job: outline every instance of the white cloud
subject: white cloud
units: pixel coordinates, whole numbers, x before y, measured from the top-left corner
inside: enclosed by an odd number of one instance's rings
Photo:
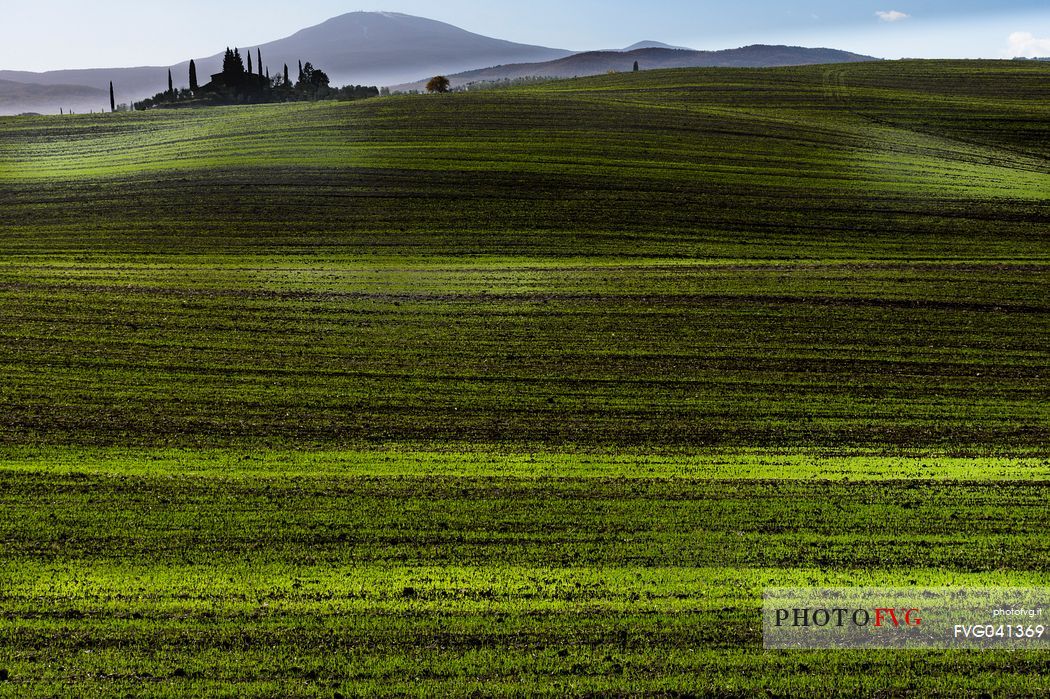
[[[895,10],[891,10],[887,11],[878,11],[874,14],[883,22],[897,22],[909,19],[911,15]]]
[[[1009,47],[1007,50],[1008,57],[1037,57],[1050,56],[1050,37],[1044,38],[1039,38],[1029,32],[1014,32],[1008,38]]]

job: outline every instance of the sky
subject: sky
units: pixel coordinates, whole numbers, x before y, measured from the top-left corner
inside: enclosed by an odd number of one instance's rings
[[[280,0],[39,0],[5,3],[0,10],[0,69],[30,70],[172,64],[189,58],[211,55],[230,45],[250,46],[278,39],[342,13],[358,10],[402,12],[444,21],[474,32],[508,40],[574,50],[617,48],[642,40],[655,40],[700,49],[723,49],[754,43],[767,43],[831,47],[886,58],[916,57],[1005,58],[1016,56],[1050,56],[1050,0],[527,0],[381,0]]]

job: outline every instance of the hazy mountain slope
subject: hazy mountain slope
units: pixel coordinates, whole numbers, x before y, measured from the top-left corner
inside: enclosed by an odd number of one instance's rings
[[[340,16],[282,39],[257,46],[239,45],[242,50],[261,48],[264,63],[275,75],[287,62],[294,78],[299,60],[310,61],[325,70],[336,84],[352,83],[385,85],[417,79],[423,75],[464,71],[492,65],[550,60],[570,55],[569,51],[514,43],[471,33],[448,24],[405,14],[378,12],[355,12]],[[173,66],[67,70],[38,73],[0,70],[0,79],[40,85],[88,86],[106,91],[110,80],[115,83],[118,102],[139,99],[166,89],[168,68],[172,70],[177,85],[185,86],[188,82],[188,60]],[[195,60],[202,81],[221,68],[222,52]],[[231,46],[237,42],[237,36],[230,36]],[[5,94],[0,86],[0,99]]]
[[[38,73],[19,71],[0,71],[0,80],[52,88],[53,109],[49,110],[57,113],[59,106],[67,106],[78,97],[76,92],[85,88],[107,93],[110,80],[114,83],[117,102],[128,102],[161,92],[167,88],[167,67],[138,67],[132,68],[86,69],[53,71]],[[0,104],[8,104],[6,111],[0,113],[10,113],[10,109],[19,104],[17,99],[8,97],[9,93],[5,85],[0,84]],[[173,69],[173,74],[182,77],[175,82],[182,86],[188,81],[188,62]],[[108,94],[102,102],[108,107]]]
[[[0,114],[15,114],[25,112],[56,112],[60,109],[79,111],[98,111],[108,108],[109,100],[108,91],[84,86],[66,85],[50,85],[30,84],[4,80],[0,80]]]
[[[631,71],[636,60],[642,70],[667,68],[710,67],[773,67],[837,63],[848,63],[879,60],[871,57],[833,49],[759,45],[754,45],[741,48],[718,51],[698,51],[657,48],[648,48],[631,51],[611,51],[587,52],[548,62],[508,65],[470,71],[449,76],[454,86],[472,83],[537,76],[563,78],[596,75],[605,73]],[[417,82],[395,87],[403,90],[418,89],[425,83]]]

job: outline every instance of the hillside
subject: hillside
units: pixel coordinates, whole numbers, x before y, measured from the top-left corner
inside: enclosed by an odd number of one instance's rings
[[[378,345],[355,359],[391,392],[330,394],[331,376],[316,386],[314,408],[297,411],[302,429],[320,439],[363,439],[372,429],[389,436],[670,444],[863,443],[870,439],[929,446],[949,438],[967,443],[1038,441],[1028,414],[996,387],[965,415],[927,392],[927,381],[860,369],[896,362],[874,343],[864,364],[816,363],[791,354],[760,360],[781,330],[768,326],[769,340],[716,360],[714,346],[682,346],[638,312],[649,299],[695,341],[711,318],[691,315],[689,303],[706,304],[744,343],[752,311],[803,313],[802,299],[820,298],[821,314],[795,318],[802,342],[829,342],[829,312],[842,323],[838,343],[861,347],[907,316],[934,325],[960,311],[989,313],[1016,291],[1013,268],[990,268],[983,283],[980,260],[1044,262],[1050,149],[1047,65],[1039,62],[910,63],[892,62],[766,70],[678,70],[588,78],[520,90],[371,100],[358,105],[297,105],[184,113],[6,121],[1,180],[9,196],[0,216],[5,256],[201,255],[248,256],[259,265],[309,265],[314,252],[341,256],[388,255],[425,265],[428,258],[514,257],[539,263],[540,279],[508,269],[488,285],[466,267],[443,282],[405,279],[364,299],[446,304],[490,294],[496,304],[553,303],[579,309],[606,298],[612,308],[625,304],[639,344],[611,364],[601,359],[602,334],[572,340],[573,351],[551,366],[525,336],[513,362],[521,384],[508,405],[502,383],[476,385],[471,400],[490,406],[453,417],[466,376],[485,376],[501,351],[481,315],[442,341],[457,358],[440,351],[403,371],[436,377],[410,389],[387,383],[397,339],[377,329],[358,338]],[[134,394],[107,406],[96,439],[115,431],[148,440],[159,433],[280,436],[289,428],[267,407],[243,425],[180,411],[208,394],[172,374],[184,403],[140,405]],[[320,291],[272,270],[250,287],[281,313],[284,284],[322,303],[329,292],[355,306],[368,284],[337,280]],[[95,410],[74,410],[53,423],[21,404],[16,382],[9,384],[7,424],[27,430],[72,429],[87,440]],[[620,398],[620,413],[591,413],[582,397],[555,398],[560,376],[595,379]],[[703,369],[705,357],[720,367],[709,383],[689,384],[697,401],[666,414],[685,384],[636,382],[651,361],[685,377]],[[755,407],[753,390],[793,366],[824,378]],[[971,278],[932,283],[919,271],[888,260],[964,260],[976,266]],[[821,401],[823,387],[835,385],[835,418],[813,422],[784,417],[798,401]],[[166,274],[147,281],[149,265],[130,275],[174,303],[197,282]],[[730,267],[717,282],[712,268],[678,264],[691,260],[748,260],[759,267],[739,280]],[[1021,304],[996,332],[1023,333],[1042,322],[1029,304]],[[998,352],[971,359],[1014,381],[1011,390],[1027,390]],[[529,315],[551,338],[570,331],[559,316]],[[888,382],[885,397],[872,407],[865,398],[869,381]],[[550,424],[546,399],[576,417]],[[638,259],[611,277],[588,268]],[[916,348],[938,380],[939,354]],[[249,278],[216,272],[218,282],[240,288]],[[77,281],[74,271],[65,283],[113,286],[102,277]],[[267,374],[255,369],[241,377],[246,390]],[[857,260],[881,261],[859,276],[849,264]],[[446,410],[430,413],[431,389],[441,394]],[[352,394],[358,408],[343,415],[335,406]],[[419,351],[437,338],[420,329]],[[900,286],[881,287],[885,274],[902,279]],[[402,394],[399,409],[378,396]],[[163,322],[142,306],[146,325]],[[312,400],[305,388],[285,401]],[[10,274],[38,274],[20,263]],[[817,260],[832,266],[811,278]],[[302,370],[326,359],[307,355]],[[712,409],[724,416],[715,423],[703,418]],[[771,373],[752,375],[756,361]],[[925,299],[909,307],[909,293]]]
[[[1050,342],[1050,65],[1035,61],[893,61],[767,69],[662,69],[455,94],[130,114],[0,119],[0,366],[1,689],[13,696],[764,696],[793,697],[1045,695],[1045,651],[764,651],[760,610],[765,588],[785,586],[1046,587],[1050,582]]]
[[[354,12],[337,17],[284,38],[257,46],[240,45],[241,50],[261,48],[264,63],[274,75],[287,63],[294,71],[299,60],[310,61],[324,69],[336,84],[389,85],[443,72],[452,73],[496,64],[553,59],[569,55],[569,51],[519,44],[478,35],[441,22],[403,14],[384,12]],[[67,85],[105,89],[112,80],[117,88],[118,101],[128,102],[150,96],[166,88],[167,70],[171,69],[179,86],[187,85],[189,59],[171,66],[68,70],[40,73],[0,70],[0,80],[55,86],[54,99],[46,103],[54,112],[76,97],[76,91],[60,91],[56,86]],[[201,77],[220,71],[222,51],[210,56],[195,59]],[[4,86],[0,84],[0,99],[9,104]],[[229,40],[234,43],[239,39],[233,35]]]
[[[546,62],[504,65],[469,71],[449,76],[453,87],[478,82],[500,81],[531,77],[570,78],[633,70],[633,63],[638,62],[641,70],[710,67],[745,67],[750,68],[849,63],[879,60],[874,58],[832,49],[779,46],[754,45],[735,49],[716,51],[697,51],[664,47],[629,48],[622,51],[585,52]],[[425,80],[412,83],[394,86],[395,91],[419,90],[425,87]]]

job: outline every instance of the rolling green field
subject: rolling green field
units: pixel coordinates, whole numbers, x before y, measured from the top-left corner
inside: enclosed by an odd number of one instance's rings
[[[1050,585],[1050,64],[911,61],[766,70],[679,70],[622,74],[465,94],[117,115],[0,119],[0,696],[359,696],[378,695],[1046,696],[1050,662],[1046,652],[763,652],[760,611],[762,588],[789,585]]]

